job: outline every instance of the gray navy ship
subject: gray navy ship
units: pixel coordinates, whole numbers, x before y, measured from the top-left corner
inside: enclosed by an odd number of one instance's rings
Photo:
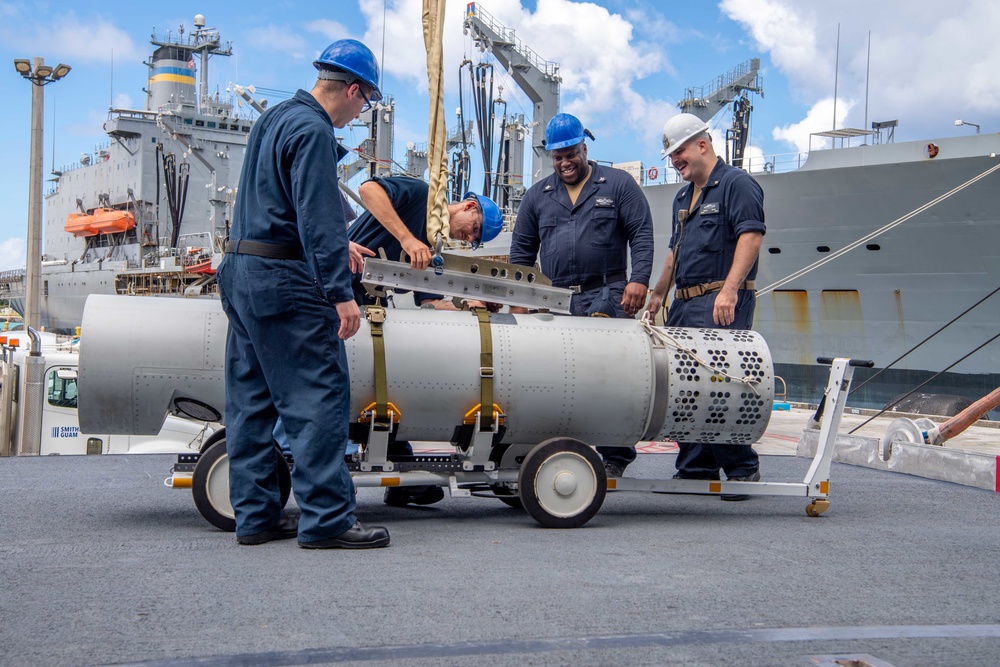
[[[144,110],[112,108],[104,127],[109,140],[93,154],[84,155],[78,163],[54,172],[54,187],[46,194],[40,304],[41,325],[50,331],[69,332],[81,324],[86,297],[90,294],[210,294],[215,290],[214,271],[227,230],[252,119],[229,100],[208,92],[209,58],[231,56],[231,45],[222,43],[218,30],[206,27],[203,15],[194,19],[194,30],[161,37],[153,36]],[[15,307],[24,296],[16,276],[5,276]]]
[[[763,241],[757,280],[758,298],[754,327],[768,341],[775,363],[775,374],[785,379],[789,400],[817,401],[825,387],[828,369],[816,363],[817,357],[840,356],[875,360],[875,370],[858,369],[851,405],[877,409],[941,373],[917,392],[938,397],[931,405],[942,405],[942,397],[980,398],[1000,385],[1000,205],[1000,133],[950,138],[813,150],[798,169],[782,173],[754,173],[764,192],[767,232]],[[671,203],[680,185],[654,185],[643,187],[654,213],[657,264],[662,267],[669,240]],[[882,370],[873,382],[860,388],[863,380]]]
[[[760,290],[755,327],[767,339],[789,400],[817,402],[825,386],[828,369],[815,363],[818,356],[872,358],[881,374],[854,394],[852,405],[877,408],[935,376],[920,392],[979,398],[1000,384],[1000,287],[1000,133],[912,142],[888,142],[811,151],[806,160],[787,171],[754,174],[764,189],[767,223],[757,283]],[[85,299],[90,293],[212,295],[215,289],[214,271],[226,233],[252,119],[207,91],[209,57],[230,56],[230,47],[198,16],[191,34],[154,38],[144,110],[112,109],[105,127],[110,141],[93,156],[56,173],[55,189],[45,199],[45,254],[42,271],[41,322],[49,330],[70,331],[81,323]],[[671,202],[680,184],[646,183],[642,186],[655,214],[656,267],[662,266],[669,239]],[[22,275],[0,275],[0,285],[15,304],[23,294]],[[391,126],[372,133],[391,140]],[[860,368],[855,387],[872,374]],[[635,176],[643,182],[645,173],[640,165]]]

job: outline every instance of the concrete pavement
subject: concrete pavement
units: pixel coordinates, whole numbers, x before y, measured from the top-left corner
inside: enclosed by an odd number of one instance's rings
[[[713,497],[612,493],[594,520],[576,530],[547,530],[492,498],[449,498],[429,508],[384,507],[377,489],[359,491],[359,514],[364,521],[388,525],[394,541],[388,549],[366,552],[306,551],[287,541],[243,548],[205,522],[195,511],[189,492],[163,487],[171,456],[0,459],[0,581],[0,665],[253,665],[345,664],[440,665],[834,665],[833,659],[866,659],[870,665],[991,665],[1000,663],[1000,589],[995,585],[1000,493],[837,463],[831,473],[831,509],[819,518],[806,517],[803,498],[759,497],[744,503],[725,503]],[[767,480],[800,482],[809,462],[794,456],[766,456],[761,467]],[[643,454],[627,471],[631,477],[663,477],[673,471],[671,454]]]

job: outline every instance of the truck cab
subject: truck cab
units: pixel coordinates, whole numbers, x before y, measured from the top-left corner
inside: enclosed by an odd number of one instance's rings
[[[203,444],[220,426],[167,415],[161,431],[156,435],[144,436],[81,432],[78,417],[78,387],[79,339],[60,339],[51,334],[39,333],[40,347],[36,354],[31,354],[31,339],[27,332],[10,332],[0,336],[0,455],[87,455],[138,453],[157,453],[178,454],[199,452]]]

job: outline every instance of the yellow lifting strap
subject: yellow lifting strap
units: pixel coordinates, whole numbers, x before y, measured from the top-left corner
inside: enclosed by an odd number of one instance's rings
[[[492,430],[495,413],[495,408],[493,396],[493,379],[494,375],[491,326],[490,321],[490,312],[485,308],[473,308],[479,322],[481,349],[480,360],[481,404],[483,411],[480,422],[480,431]]]
[[[443,95],[443,34],[446,0],[423,0],[422,13],[423,34],[426,52],[429,93],[428,163],[429,185],[427,208],[427,239],[432,247],[436,245],[437,235],[441,234],[443,243],[450,239],[447,186],[448,176],[448,165],[446,149],[447,134]]]
[[[382,326],[385,320],[385,309],[379,305],[365,307],[365,315],[368,320],[373,347],[375,391],[376,396],[375,407],[375,425],[387,426],[390,424],[386,366],[385,347]]]

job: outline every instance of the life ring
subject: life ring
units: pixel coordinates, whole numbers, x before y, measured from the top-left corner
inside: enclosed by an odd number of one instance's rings
[[[649,168],[647,172],[647,177],[651,180],[656,180],[658,176],[658,170],[655,166]]]

